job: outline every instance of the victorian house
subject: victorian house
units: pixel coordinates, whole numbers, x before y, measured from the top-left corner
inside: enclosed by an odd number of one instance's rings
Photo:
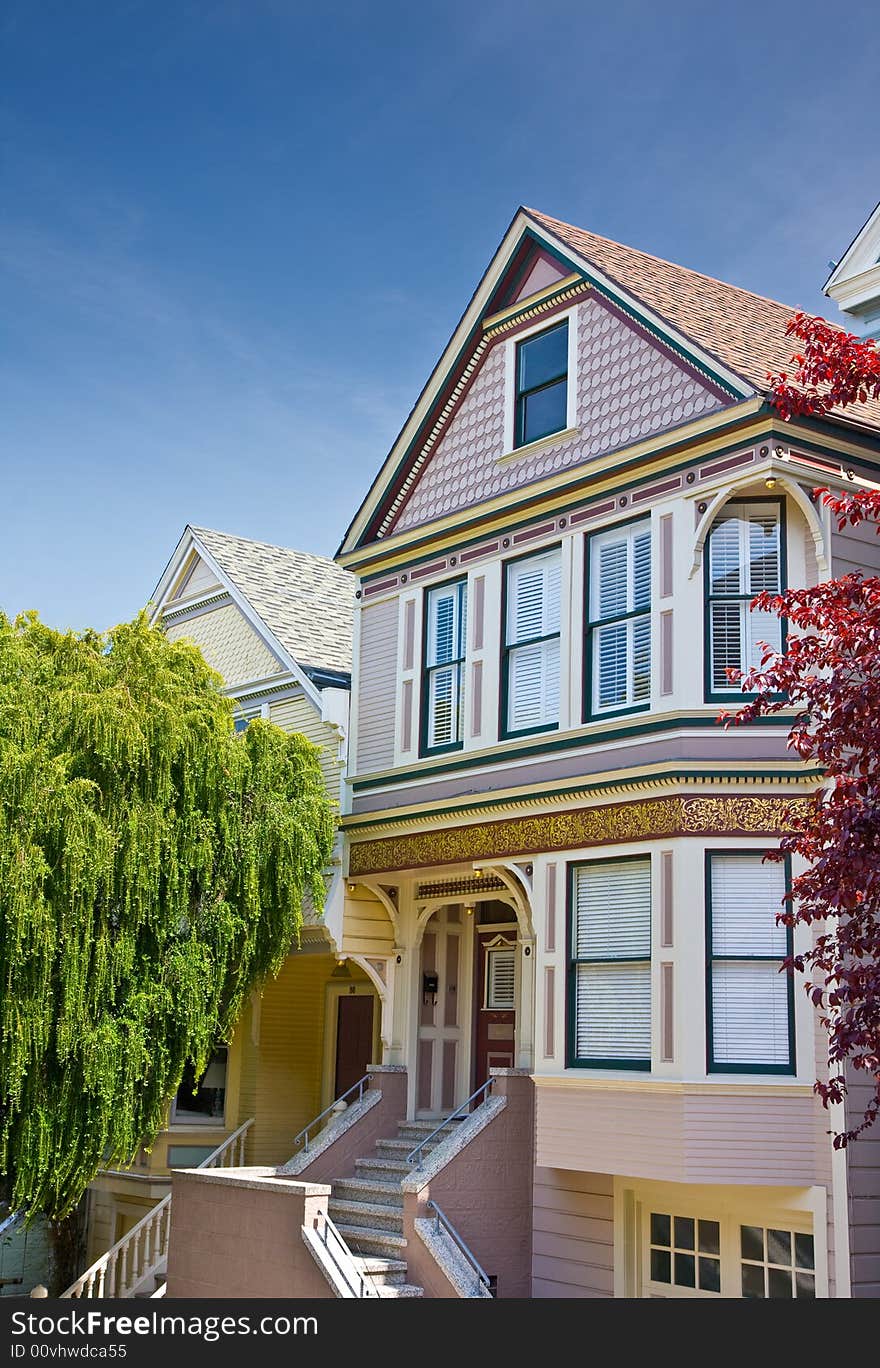
[[[407,1117],[440,1118],[493,1077],[496,1091],[529,1083],[535,1122],[519,1139],[529,1150],[529,1289],[535,1297],[846,1297],[880,1292],[877,1139],[834,1153],[828,1132],[845,1121],[824,1112],[811,1087],[826,1068],[824,1041],[803,988],[778,970],[793,941],[775,919],[792,870],[761,858],[779,839],[783,811],[821,782],[787,750],[785,720],[725,730],[716,719],[743,699],[727,672],[760,662],[761,644],[782,645],[779,619],[749,611],[756,592],[813,583],[853,568],[880,568],[880,546],[872,530],[838,534],[813,489],[874,487],[880,475],[880,404],[866,402],[824,420],[781,422],[767,401],[768,373],[788,366],[787,307],[527,209],[519,210],[343,541],[338,561],[357,578],[353,704],[343,824],[348,885],[373,891],[389,911],[395,947],[383,1015],[384,1061],[405,1069]],[[504,1182],[446,1197],[454,1221],[484,1268],[503,1261],[494,1233],[505,1212]],[[859,248],[876,277],[876,213]]]
[[[327,878],[327,901],[320,917],[307,907],[299,945],[292,947],[278,977],[254,994],[231,1040],[219,1043],[201,1079],[188,1071],[170,1108],[165,1129],[131,1167],[108,1166],[92,1184],[88,1195],[87,1270],[70,1295],[128,1295],[162,1285],[171,1168],[234,1163],[280,1163],[289,1156],[292,1137],[324,1106],[361,1077],[380,1049],[378,995],[350,934],[343,945],[344,886],[338,850]],[[153,593],[153,616],[171,639],[189,638],[223,679],[226,693],[234,702],[234,727],[242,732],[254,717],[267,718],[286,730],[300,732],[317,745],[328,794],[338,804],[347,739],[354,584],[351,576],[327,558],[187,525]],[[363,906],[349,905],[348,926],[370,925],[372,898],[364,893]]]

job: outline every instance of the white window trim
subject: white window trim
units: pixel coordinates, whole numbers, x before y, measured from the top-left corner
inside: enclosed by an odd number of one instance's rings
[[[546,318],[506,339],[504,359],[504,425],[503,454],[498,459],[505,461],[526,454],[531,454],[546,446],[570,439],[577,434],[578,388],[577,356],[578,328],[578,309],[576,305],[570,309]],[[568,320],[568,364],[566,425],[564,429],[518,447],[514,446],[516,391],[516,351],[518,343]]]
[[[641,1299],[663,1294],[672,1299],[696,1298],[702,1300],[741,1299],[739,1232],[740,1224],[785,1229],[813,1235],[815,1260],[816,1300],[829,1298],[828,1266],[827,1195],[825,1187],[779,1188],[744,1187],[736,1189],[707,1185],[703,1188],[662,1182],[633,1182],[632,1178],[614,1177],[614,1296]],[[698,1289],[674,1288],[672,1296],[659,1290],[671,1285],[651,1283],[647,1275],[649,1268],[648,1220],[651,1210],[721,1222],[721,1293],[702,1292]]]

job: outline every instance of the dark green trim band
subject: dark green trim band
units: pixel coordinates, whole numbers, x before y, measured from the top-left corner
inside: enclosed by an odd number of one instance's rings
[[[391,772],[385,777],[354,780],[351,789],[356,793],[380,787],[392,788],[415,779],[425,780],[460,770],[503,764],[509,761],[559,750],[568,750],[580,747],[587,748],[601,741],[624,739],[656,731],[717,726],[717,714],[702,714],[666,719],[627,726],[616,730],[609,736],[579,734],[551,739],[539,739],[531,744],[511,747],[504,753],[487,754],[483,752],[428,769],[423,767],[413,770]],[[793,713],[789,718],[765,717],[757,718],[746,726],[775,727],[787,730],[797,715]]]

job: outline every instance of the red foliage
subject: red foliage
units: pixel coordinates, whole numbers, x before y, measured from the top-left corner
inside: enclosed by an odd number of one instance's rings
[[[798,311],[789,322],[785,331],[806,344],[803,353],[794,355],[792,359],[797,368],[791,384],[786,372],[769,376],[773,403],[784,419],[803,414],[821,415],[833,408],[880,397],[880,349],[874,341],[861,339],[819,318]]]
[[[835,1148],[843,1147],[874,1121],[880,1107],[880,667],[880,578],[853,573],[810,588],[758,595],[752,606],[777,612],[790,626],[784,655],[766,651],[761,668],[744,676],[730,672],[754,698],[735,714],[721,714],[726,726],[796,709],[787,744],[805,760],[820,765],[827,783],[823,793],[812,801],[806,818],[791,811],[786,814],[790,832],[767,858],[779,860],[788,852],[809,862],[806,871],[794,877],[787,907],[779,919],[787,925],[818,923],[812,949],[789,960],[787,967],[807,974],[806,989],[829,1034],[830,1078],[814,1085],[825,1104],[842,1101],[846,1091],[845,1068],[863,1072],[873,1080],[874,1093],[859,1125],[834,1136]],[[880,524],[880,492],[867,491],[838,497],[819,491],[842,527],[868,520]]]

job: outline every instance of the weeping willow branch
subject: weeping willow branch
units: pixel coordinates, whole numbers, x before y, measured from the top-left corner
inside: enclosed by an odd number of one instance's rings
[[[102,1163],[130,1161],[158,1132],[188,1060],[201,1072],[216,1040],[228,1037],[253,986],[277,972],[300,931],[305,893],[321,908],[335,822],[313,744],[259,720],[237,737],[221,681],[191,644],[170,641],[142,615],[108,633],[59,634],[28,613],[12,623],[0,613],[0,1171],[10,1176],[13,1204],[60,1217],[71,1211]]]

